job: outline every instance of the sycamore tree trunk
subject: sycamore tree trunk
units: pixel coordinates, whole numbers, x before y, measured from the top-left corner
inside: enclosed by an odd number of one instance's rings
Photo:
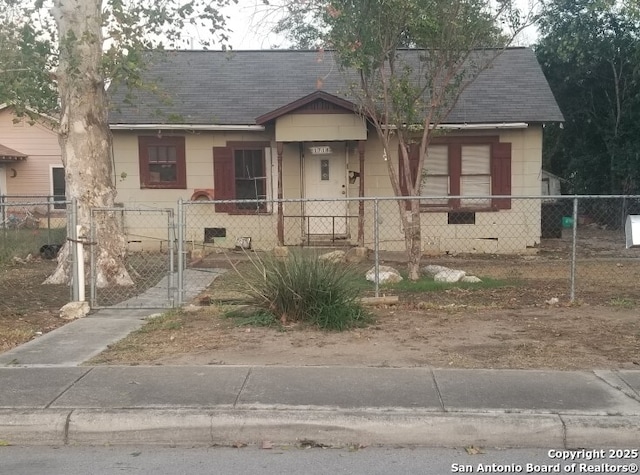
[[[67,197],[78,199],[78,223],[81,227],[80,236],[90,237],[91,208],[113,207],[116,194],[111,161],[111,136],[108,124],[108,113],[102,64],[103,41],[101,0],[54,0],[52,12],[57,24],[60,46],[59,68],[57,74],[61,111],[59,135],[66,181]],[[134,285],[124,265],[126,241],[114,212],[104,212],[95,213],[94,218],[96,267],[97,286],[102,287],[113,285]],[[57,270],[44,283],[69,283],[69,245],[59,255]],[[86,246],[86,255],[90,249]]]

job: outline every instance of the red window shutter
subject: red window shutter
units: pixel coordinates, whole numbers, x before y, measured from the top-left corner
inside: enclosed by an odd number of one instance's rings
[[[234,188],[235,180],[235,176],[233,156],[233,150],[229,147],[213,147],[214,178],[214,192],[216,200],[230,200],[235,199],[235,192]],[[232,203],[216,203],[215,208],[216,212],[230,212],[234,210],[236,206]]]
[[[176,137],[175,140],[176,145],[177,161],[177,177],[178,187],[183,189],[187,189],[186,166],[186,156],[185,137]]]
[[[139,151],[139,162],[140,184],[140,188],[146,188],[150,180],[149,179],[148,151],[149,137],[141,136],[138,137]]]
[[[492,195],[506,195],[510,196],[512,194],[511,185],[512,175],[511,168],[511,143],[492,143],[491,170]],[[492,207],[496,209],[511,209],[511,199],[496,199],[495,197],[492,201]]]
[[[460,196],[461,192],[462,155],[462,148],[460,143],[453,143],[448,146],[449,162],[450,190],[450,195],[455,196]],[[449,200],[449,207],[455,209],[460,208],[461,204],[461,200],[458,198],[453,198]]]

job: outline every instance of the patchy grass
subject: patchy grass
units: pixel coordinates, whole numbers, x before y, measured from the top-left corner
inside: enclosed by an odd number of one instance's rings
[[[174,330],[178,330],[184,327],[184,314],[178,310],[172,310],[170,311],[155,317],[148,319],[146,324],[136,331],[140,333],[148,333],[156,331]]]
[[[482,282],[474,283],[467,283],[463,282],[453,283],[448,283],[436,282],[431,278],[423,278],[416,281],[412,281],[406,278],[398,283],[381,286],[384,288],[396,290],[408,293],[418,293],[443,291],[455,288],[466,289],[495,289],[510,286],[518,286],[521,284],[516,280],[496,279],[481,277]]]
[[[0,324],[0,353],[8,350],[30,340],[37,335],[36,329],[27,324],[21,324],[16,328],[1,328],[4,326]]]
[[[39,228],[37,229],[0,229],[0,265],[8,263],[15,257],[25,258],[29,254],[35,257],[39,255],[39,250],[42,245],[47,244],[64,244],[66,237],[66,228],[43,229]]]
[[[272,313],[266,312],[261,309],[253,309],[244,306],[240,308],[234,308],[223,313],[223,316],[232,320],[236,326],[241,327],[245,326],[264,327],[281,327],[280,323]]]
[[[635,308],[637,304],[635,300],[628,298],[614,298],[610,300],[609,304],[613,307],[628,309],[632,309]]]

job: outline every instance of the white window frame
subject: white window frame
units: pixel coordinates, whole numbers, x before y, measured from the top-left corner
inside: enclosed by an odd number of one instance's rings
[[[49,171],[50,196],[53,198],[54,194],[53,169],[62,169],[64,172],[64,166],[60,165],[50,164]],[[54,204],[53,207],[54,210],[62,210],[66,209],[66,204]],[[65,193],[66,191],[66,178],[65,176]]]

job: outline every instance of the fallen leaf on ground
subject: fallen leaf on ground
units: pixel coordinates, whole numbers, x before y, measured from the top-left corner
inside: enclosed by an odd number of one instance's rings
[[[469,447],[465,447],[465,451],[470,455],[473,455],[484,454],[484,452],[481,448],[473,446],[467,446]]]

